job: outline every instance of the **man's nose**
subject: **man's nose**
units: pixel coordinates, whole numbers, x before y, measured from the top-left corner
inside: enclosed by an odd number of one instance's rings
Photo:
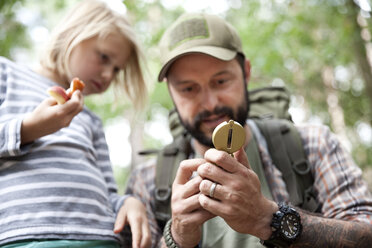
[[[218,95],[214,92],[210,90],[204,90],[201,103],[202,104],[202,108],[209,111],[213,111],[218,104]]]

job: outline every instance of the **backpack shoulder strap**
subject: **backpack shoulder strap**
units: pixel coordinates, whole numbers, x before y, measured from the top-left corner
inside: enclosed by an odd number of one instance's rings
[[[178,168],[181,161],[189,157],[192,151],[190,143],[190,136],[185,132],[175,138],[175,139],[172,143],[168,145],[163,149],[158,152],[156,168],[155,189],[155,216],[161,229],[164,227],[166,222],[171,218],[171,210],[170,206],[171,194],[172,185]]]
[[[315,212],[320,210],[320,205],[316,200],[313,190],[313,178],[308,160],[304,151],[302,142],[298,131],[291,121],[283,119],[254,119],[255,122],[261,131],[267,141],[269,152],[274,163],[282,173],[283,178],[286,184],[287,190],[289,192],[290,200],[293,204],[309,211]]]

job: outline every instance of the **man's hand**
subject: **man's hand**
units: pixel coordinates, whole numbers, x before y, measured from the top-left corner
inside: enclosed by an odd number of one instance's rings
[[[26,116],[23,120],[21,130],[21,143],[24,144],[34,141],[36,139],[55,132],[61,129],[61,128],[69,126],[73,118],[83,109],[84,103],[83,96],[81,92],[78,90],[75,91],[70,100],[63,104],[58,104],[52,97],[48,98],[43,101],[35,108],[33,112]]]
[[[172,210],[172,219],[171,234],[176,243],[181,247],[195,247],[200,241],[202,233],[202,226],[204,222],[215,216],[201,207],[199,201],[199,185],[202,180],[199,176],[197,176],[191,179],[192,173],[197,170],[198,166],[206,162],[204,159],[191,159],[182,161],[179,168],[174,182],[172,188],[172,198],[171,202]]]
[[[117,215],[114,230],[115,233],[120,233],[128,222],[131,228],[132,236],[132,247],[137,248],[143,248],[151,246],[151,236],[147,217],[146,213],[146,209],[142,202],[137,199],[133,197],[128,197],[130,198],[126,199],[123,205],[120,209]]]
[[[210,212],[223,218],[229,226],[237,232],[251,234],[262,239],[268,239],[271,234],[271,230],[270,225],[273,213],[278,210],[277,204],[267,199],[262,195],[260,182],[258,177],[250,167],[245,151],[242,149],[235,153],[235,158],[231,157],[228,153],[214,149],[209,149],[204,156],[206,162],[198,167],[198,174],[204,179],[200,184],[200,192],[199,201],[202,207]],[[214,181],[218,184],[214,192],[213,198],[209,197],[210,189]]]

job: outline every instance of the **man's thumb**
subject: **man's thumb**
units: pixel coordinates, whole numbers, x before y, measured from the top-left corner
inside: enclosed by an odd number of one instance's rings
[[[239,162],[248,168],[251,169],[247,155],[243,147],[238,150],[238,151],[234,153],[234,156],[238,162]]]

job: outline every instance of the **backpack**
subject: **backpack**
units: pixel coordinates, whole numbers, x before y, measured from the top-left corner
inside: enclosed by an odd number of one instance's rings
[[[291,203],[303,209],[313,212],[318,212],[320,209],[320,205],[316,200],[313,190],[313,177],[311,173],[310,166],[305,154],[300,136],[292,121],[290,114],[288,113],[290,98],[289,92],[284,87],[267,87],[249,91],[249,97],[250,105],[249,118],[255,122],[266,140],[271,158],[281,172],[289,194]],[[170,202],[172,185],[180,162],[190,156],[193,151],[190,144],[191,137],[182,126],[174,109],[169,112],[169,125],[173,138],[173,142],[157,152],[157,160],[155,184],[155,215],[160,228],[164,228],[165,224],[171,217],[171,209]],[[150,152],[143,152],[140,154],[147,154]]]

